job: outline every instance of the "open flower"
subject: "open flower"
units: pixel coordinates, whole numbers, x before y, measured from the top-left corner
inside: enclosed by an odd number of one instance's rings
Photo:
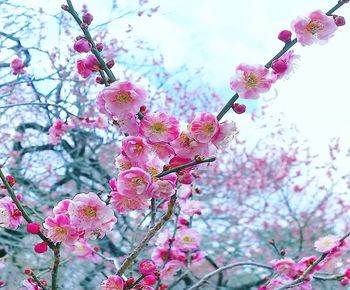
[[[324,253],[326,253],[333,249],[334,247],[338,245],[340,239],[333,235],[328,235],[317,240],[314,245],[316,250],[316,251]]]
[[[258,99],[261,93],[267,92],[270,88],[273,81],[269,74],[269,70],[262,66],[263,65],[253,66],[245,64],[240,64],[236,69],[236,74],[230,82],[230,86],[232,90],[236,91],[241,98],[248,99]]]
[[[299,43],[303,46],[312,45],[310,44],[317,43],[324,44],[332,37],[337,29],[337,25],[336,25],[332,16],[328,16],[320,10],[316,10],[307,17],[299,17],[292,22],[292,28],[297,35],[297,39]]]

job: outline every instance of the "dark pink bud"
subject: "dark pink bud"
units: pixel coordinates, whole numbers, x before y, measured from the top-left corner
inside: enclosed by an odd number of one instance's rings
[[[38,234],[39,233],[41,228],[39,224],[32,222],[34,223],[28,223],[26,227],[28,233],[34,234]]]
[[[85,78],[89,77],[92,73],[92,71],[86,67],[86,61],[83,59],[78,59],[77,62],[77,70],[80,75],[84,78]]]
[[[135,279],[132,277],[131,277],[127,279],[125,283],[125,287],[128,288],[129,287],[134,283]]]
[[[91,54],[90,55],[89,54],[85,60],[85,67],[89,70],[97,72],[98,71],[102,68],[98,60],[95,55]]]
[[[346,22],[345,23],[345,18],[342,16],[338,16],[334,15],[333,17],[336,25],[339,27],[340,26],[344,26]]]
[[[65,4],[62,4],[61,7],[62,10],[67,11],[69,10],[69,6]]]
[[[284,30],[280,32],[278,36],[278,39],[286,43],[290,42],[291,40],[292,35],[291,31],[287,30]]]
[[[112,68],[114,66],[115,62],[113,59],[108,61],[107,62],[106,64],[108,68]]]
[[[15,178],[13,176],[9,175],[5,177],[7,178],[6,179],[10,186],[11,187],[13,187],[15,184]]]
[[[345,276],[350,279],[350,267],[346,269],[344,273]]]
[[[285,256],[286,252],[286,250],[282,249],[280,252],[281,256]]]
[[[153,273],[157,270],[157,265],[151,260],[143,260],[138,266],[138,267],[140,274],[145,275],[149,275]]]
[[[43,243],[39,243],[34,246],[34,250],[35,252],[40,254],[45,253],[48,249],[48,244],[45,242],[41,242]]]
[[[78,40],[74,43],[74,50],[80,53],[84,52],[86,53],[90,51],[91,49],[91,44],[84,38],[82,38]]]
[[[22,212],[20,210],[16,209],[14,209],[13,214],[12,213],[13,217],[18,217],[22,216]]]
[[[273,62],[271,66],[271,67],[275,72],[281,74],[279,73],[284,73],[287,69],[288,67],[286,63],[283,61],[278,59],[274,61]]]
[[[180,225],[188,226],[189,225],[189,221],[181,217],[180,217],[178,221]]]
[[[5,281],[4,280],[0,280],[0,287],[4,286],[5,285]]]
[[[102,51],[104,47],[102,43],[97,43],[96,46],[97,49],[100,53]]]
[[[350,0],[342,0],[339,2],[344,4],[346,3],[349,3]]]
[[[343,286],[347,286],[349,283],[350,282],[348,278],[345,277],[340,280],[340,284]]]
[[[95,82],[96,80],[96,83],[100,84],[104,84],[104,82],[101,76],[97,76]]]
[[[90,25],[93,20],[93,15],[87,12],[83,14],[82,18],[84,23],[87,23],[85,24]]]
[[[32,269],[28,268],[25,268],[24,271],[25,274],[29,276],[32,276],[33,274],[33,273]]]
[[[234,103],[232,107],[234,112],[238,114],[241,114],[245,112],[246,110],[246,106],[242,104],[236,103]]]
[[[143,278],[143,281],[145,285],[150,286],[154,285],[157,281],[157,277],[155,275],[151,274],[152,275],[148,275]]]

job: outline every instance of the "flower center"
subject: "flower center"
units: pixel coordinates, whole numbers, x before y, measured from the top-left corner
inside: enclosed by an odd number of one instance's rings
[[[215,131],[215,128],[213,124],[211,123],[205,123],[203,126],[203,130],[206,134],[210,135],[211,134]]]
[[[192,242],[192,238],[190,236],[186,236],[184,237],[183,238],[183,242],[188,243]]]
[[[134,148],[135,146],[135,152],[139,153],[143,151],[143,146],[139,144],[135,144]]]
[[[310,22],[306,27],[306,30],[313,35],[317,33],[321,30],[322,30],[323,26],[322,25],[319,21],[313,21],[315,20],[311,21]]]
[[[151,130],[155,133],[161,133],[165,132],[166,128],[165,127],[162,123],[154,123],[151,128]]]
[[[143,185],[144,181],[142,177],[134,177],[132,180],[133,185],[138,186]]]
[[[117,102],[121,104],[126,104],[132,100],[131,93],[129,92],[119,92],[118,94],[117,92],[116,98]]]
[[[57,227],[59,228],[56,228],[55,232],[57,236],[61,236],[60,237],[68,235],[67,234],[67,229],[66,229],[62,227]]]
[[[259,79],[255,74],[251,73],[245,78],[247,87],[251,88],[255,88],[257,87],[259,83]]]
[[[94,208],[90,207],[85,207],[83,211],[84,215],[89,218],[93,218],[96,217],[96,210]]]

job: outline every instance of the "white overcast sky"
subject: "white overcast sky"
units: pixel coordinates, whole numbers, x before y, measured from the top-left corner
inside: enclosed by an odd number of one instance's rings
[[[233,94],[229,88],[229,81],[239,63],[264,64],[282,47],[282,43],[276,39],[279,31],[290,28],[291,21],[299,15],[305,15],[314,10],[319,9],[326,11],[338,2],[334,0],[183,0],[153,0],[152,3],[159,3],[161,7],[159,12],[152,17],[133,18],[134,33],[161,51],[165,57],[165,63],[170,70],[175,69],[185,63],[194,68],[204,67],[204,80],[208,81],[222,93],[225,100]],[[307,47],[295,46],[294,50],[301,58],[295,73],[287,80],[277,83],[278,98],[273,108],[277,113],[283,111],[288,121],[297,125],[302,138],[308,138],[316,151],[326,151],[329,138],[339,136],[343,144],[350,144],[350,136],[349,132],[350,118],[349,107],[350,103],[349,78],[350,58],[350,17],[349,24],[339,28],[335,36],[325,46],[315,45]],[[94,15],[97,23],[111,16],[111,0],[72,0],[78,10],[84,2]],[[45,8],[53,13],[57,12],[58,1],[49,1],[37,0],[31,3]],[[346,16],[350,11],[350,4],[346,4],[336,13]],[[246,117],[239,117],[245,120],[241,125],[240,131],[245,132]],[[121,8],[131,0],[116,1]],[[251,111],[259,102],[248,102]],[[116,25],[122,25],[119,21]]]

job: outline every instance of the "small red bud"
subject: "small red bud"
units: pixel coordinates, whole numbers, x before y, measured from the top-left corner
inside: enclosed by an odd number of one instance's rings
[[[275,245],[275,241],[273,240],[269,240],[268,243],[273,246]]]
[[[287,64],[282,60],[278,59],[274,61],[273,60],[271,67],[276,73],[284,73],[288,68]]]
[[[104,82],[101,76],[97,76],[95,80],[96,82],[96,83],[100,84],[104,84]]]
[[[348,267],[344,273],[345,276],[350,279],[350,266],[349,269]]]
[[[140,112],[143,114],[145,114],[147,110],[147,107],[144,105],[143,104],[140,108]]]
[[[88,27],[88,23],[87,25],[84,21],[83,23],[81,23],[80,27],[83,29],[87,29]]]
[[[10,186],[11,187],[13,187],[15,184],[15,178],[13,176],[9,175],[5,177],[7,178],[6,179]]]
[[[45,253],[48,250],[48,246],[47,242],[41,242],[43,243],[39,243],[34,246],[34,251],[39,254]]]
[[[286,43],[290,42],[291,40],[292,35],[291,31],[287,30],[284,30],[280,32],[278,36],[278,39]]]
[[[28,268],[25,268],[24,271],[25,274],[29,276],[32,276],[33,274],[33,273],[32,269]]]
[[[115,62],[112,58],[111,60],[107,61],[106,65],[107,65],[108,68],[112,68],[114,66]]]
[[[14,217],[18,217],[22,216],[22,214],[20,210],[16,209],[14,209],[13,215]]]
[[[47,287],[48,286],[48,282],[44,279],[40,279],[39,281],[40,281],[42,285]]]
[[[336,25],[339,27],[340,26],[344,26],[346,24],[345,19],[343,16],[339,16],[335,15],[333,17]]]
[[[61,7],[61,9],[65,11],[69,11],[69,6],[65,4],[62,4]]]
[[[97,43],[96,46],[97,49],[100,53],[102,51],[104,47],[102,43]]]
[[[87,12],[83,14],[82,18],[84,23],[88,25],[90,25],[93,20],[93,15]]]
[[[34,234],[38,234],[39,233],[41,228],[39,224],[32,222],[34,223],[28,223],[26,227],[28,233]]]
[[[343,286],[347,286],[349,283],[350,282],[348,278],[345,277],[340,280],[340,284]]]
[[[285,256],[286,252],[286,250],[282,249],[280,252],[281,256]]]
[[[127,288],[133,284],[135,280],[133,277],[131,277],[127,279],[125,283],[125,288]]]
[[[236,103],[235,102],[232,106],[233,111],[238,114],[241,114],[245,112],[246,110],[246,106],[242,104]]]

